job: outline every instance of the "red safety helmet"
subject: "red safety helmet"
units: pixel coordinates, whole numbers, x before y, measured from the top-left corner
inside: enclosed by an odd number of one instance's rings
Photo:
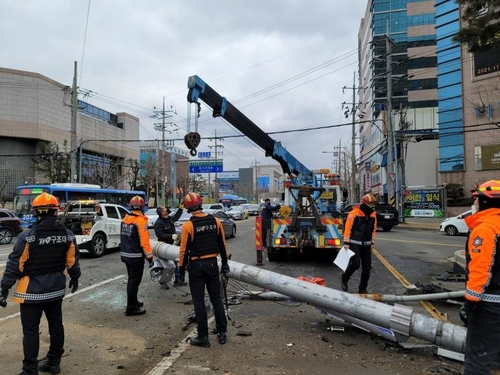
[[[491,199],[500,199],[500,180],[491,180],[479,185],[475,187],[475,189],[472,193],[472,197],[476,198],[475,197]]]
[[[362,197],[361,202],[362,203],[366,204],[370,206],[374,206],[376,203],[376,199],[374,195],[370,194],[367,194]]]
[[[185,196],[183,201],[184,207],[185,209],[189,210],[202,205],[203,201],[200,195],[199,194],[190,192]]]
[[[135,196],[130,200],[129,205],[131,209],[140,210],[144,207],[145,203],[144,199],[142,197],[138,196]]]
[[[47,213],[51,210],[56,211],[59,209],[59,200],[54,196],[48,193],[44,192],[36,197],[35,198],[32,203],[32,207],[37,215],[41,213]]]

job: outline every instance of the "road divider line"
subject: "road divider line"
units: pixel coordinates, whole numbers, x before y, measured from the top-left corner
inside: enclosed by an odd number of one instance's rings
[[[64,298],[65,299],[93,289],[98,287],[112,282],[125,277],[127,275],[120,275],[115,277],[101,282],[82,289],[77,290],[75,293],[66,294]],[[0,322],[7,320],[11,318],[16,317],[20,315],[19,311],[18,313],[13,314],[2,318],[0,318]]]
[[[147,375],[163,375],[181,356],[187,349],[190,345],[188,338],[192,337],[197,328],[193,328],[185,339],[174,348],[170,353],[169,357],[164,359],[155,366]],[[215,317],[213,316],[208,319],[208,326],[214,321]]]
[[[379,261],[388,269],[391,274],[407,288],[413,285],[398,271],[376,250],[372,248],[372,252]],[[418,301],[428,312],[431,316],[439,320],[447,321],[446,316],[440,312],[433,304],[428,301]]]

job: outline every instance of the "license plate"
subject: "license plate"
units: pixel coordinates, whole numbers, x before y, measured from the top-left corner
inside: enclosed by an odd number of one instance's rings
[[[391,215],[384,215],[384,219],[391,219]]]

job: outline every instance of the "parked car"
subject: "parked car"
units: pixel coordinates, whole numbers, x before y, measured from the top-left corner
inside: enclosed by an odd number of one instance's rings
[[[248,213],[252,216],[256,216],[258,215],[260,210],[260,206],[257,204],[250,204],[247,209]]]
[[[155,223],[159,216],[156,211],[158,209],[154,208],[149,208],[144,214],[148,219],[148,228],[153,228]]]
[[[440,225],[440,231],[449,235],[468,234],[469,229],[463,219],[471,215],[473,211],[469,210],[457,216],[449,218],[445,218]]]
[[[16,216],[14,212],[10,210],[1,208],[0,211],[0,244],[7,244],[11,243],[12,239],[16,236],[23,231],[20,225],[21,223],[20,219]]]
[[[378,227],[381,227],[384,231],[388,232],[395,226],[399,224],[399,215],[398,211],[394,207],[389,204],[377,202],[375,208],[377,220]],[[345,219],[349,212],[356,206],[360,205],[360,203],[355,203],[346,206],[342,212]]]
[[[226,209],[222,204],[218,203],[213,203],[211,204],[202,204],[203,211],[204,210],[220,210],[225,211]]]
[[[234,238],[236,235],[236,225],[233,219],[228,216],[224,211],[218,210],[204,209],[203,212],[210,214],[218,218],[221,222],[224,229],[225,237],[228,238]],[[192,215],[185,210],[184,211],[178,221],[177,220],[174,224],[177,234],[180,234],[182,226],[185,222],[189,220]]]
[[[248,211],[240,206],[233,206],[226,211],[227,215],[235,220],[239,220],[248,219],[249,215]]]
[[[238,206],[248,211],[249,216],[255,216],[259,214],[259,210],[260,208],[258,204],[242,204]]]

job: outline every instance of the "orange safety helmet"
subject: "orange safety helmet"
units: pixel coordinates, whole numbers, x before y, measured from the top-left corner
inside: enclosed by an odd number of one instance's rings
[[[368,205],[370,206],[374,206],[376,203],[376,199],[374,195],[370,194],[367,194],[362,197],[361,201],[362,205],[363,203]]]
[[[183,201],[185,209],[189,210],[202,205],[203,201],[200,195],[199,194],[190,192],[185,196]]]
[[[137,195],[130,199],[129,205],[131,209],[140,210],[144,207],[145,203],[144,199],[141,197]]]
[[[475,189],[472,193],[472,197],[476,198],[475,197],[491,199],[500,199],[500,180],[490,180],[479,185],[475,187]]]
[[[33,210],[34,210],[36,215],[43,213],[47,213],[51,210],[56,211],[59,209],[59,200],[54,196],[48,193],[44,192],[36,197],[35,198],[32,203]]]

